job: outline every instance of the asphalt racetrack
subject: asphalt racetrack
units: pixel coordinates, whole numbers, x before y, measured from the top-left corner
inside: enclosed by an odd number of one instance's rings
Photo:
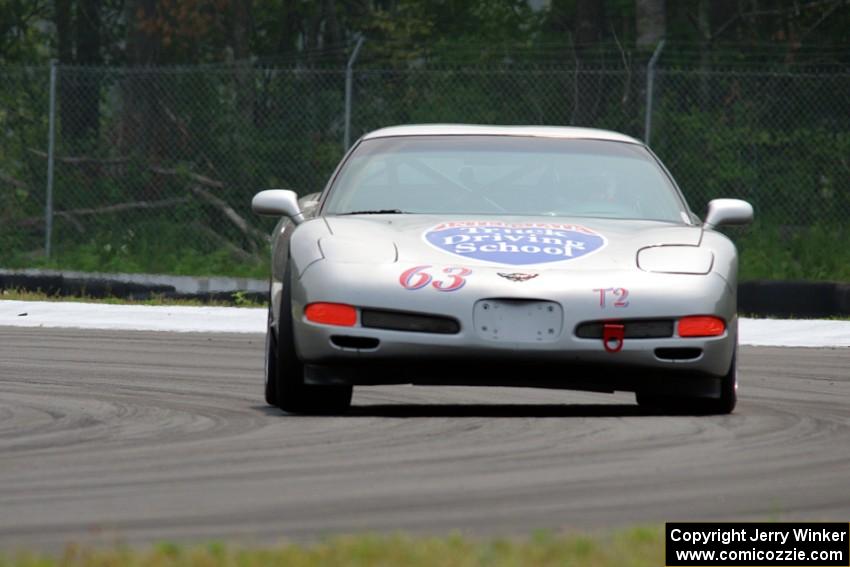
[[[538,528],[596,529],[648,522],[739,519],[766,520],[804,519],[847,521],[850,517],[850,349],[742,347],[740,403],[735,415],[719,417],[659,416],[640,411],[630,396],[523,389],[380,387],[356,389],[353,412],[345,417],[295,417],[266,406],[262,399],[263,336],[254,334],[193,334],[55,329],[0,328],[0,549],[55,549],[69,541],[96,543],[225,539],[248,543],[311,538],[342,532],[409,530],[422,533],[527,534]]]

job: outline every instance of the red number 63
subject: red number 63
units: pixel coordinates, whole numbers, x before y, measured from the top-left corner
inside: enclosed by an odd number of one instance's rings
[[[446,292],[456,291],[464,286],[466,282],[465,277],[473,273],[470,269],[462,267],[450,267],[444,268],[440,271],[447,276],[441,279],[435,279],[427,270],[432,267],[429,265],[421,265],[408,269],[402,273],[399,278],[399,282],[405,289],[412,290],[419,290],[431,284],[433,288],[439,291]]]

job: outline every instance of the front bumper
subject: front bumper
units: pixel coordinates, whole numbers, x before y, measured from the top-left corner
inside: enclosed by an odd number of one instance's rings
[[[408,267],[399,265],[371,266],[319,262],[293,283],[293,322],[297,353],[308,367],[307,381],[326,383],[337,379],[356,384],[387,383],[485,383],[515,385],[555,385],[582,382],[585,389],[638,389],[659,377],[704,378],[712,382],[728,373],[737,341],[736,299],[732,288],[718,275],[698,276],[626,272],[580,273],[573,274],[545,272],[530,281],[507,282],[492,269],[478,269],[457,292],[442,293],[432,288],[406,290],[399,282],[399,275]],[[563,307],[563,325],[549,341],[496,341],[476,328],[473,314],[476,302],[490,297],[550,301]],[[607,352],[601,340],[581,338],[575,335],[576,326],[587,321],[674,318],[695,314],[720,316],[728,323],[724,335],[704,338],[654,338],[626,339],[619,353]],[[363,308],[389,309],[454,317],[461,325],[458,334],[436,334],[361,327],[339,327],[315,324],[304,319],[304,305],[318,301],[344,303]],[[628,288],[628,305],[616,308],[612,300],[601,306],[599,290]],[[377,339],[375,348],[346,348],[335,345],[333,339],[340,336]],[[672,359],[659,356],[658,349],[697,348],[700,356],[686,359]],[[505,374],[512,371],[517,377],[505,381]],[[556,369],[555,376],[546,373],[546,369]],[[543,371],[547,384],[539,384]]]

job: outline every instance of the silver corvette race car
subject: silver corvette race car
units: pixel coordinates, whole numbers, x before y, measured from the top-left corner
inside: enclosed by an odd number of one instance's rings
[[[638,403],[670,412],[727,413],[735,408],[737,327],[736,303],[737,255],[734,245],[714,227],[751,222],[753,210],[744,200],[720,199],[710,202],[704,222],[691,212],[670,173],[643,143],[619,133],[580,128],[424,125],[391,127],[364,135],[348,152],[322,192],[299,198],[290,190],[269,190],[258,193],[251,202],[255,213],[282,217],[274,232],[266,356],[266,401],[290,412],[335,413],[350,407],[353,385],[400,384],[517,386],[636,392]]]

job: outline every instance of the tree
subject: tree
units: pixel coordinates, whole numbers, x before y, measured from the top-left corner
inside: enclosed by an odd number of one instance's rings
[[[32,64],[38,60],[41,47],[52,39],[49,34],[36,24],[40,21],[49,20],[50,12],[49,2],[45,0],[0,0],[0,64],[7,63],[21,63]]]
[[[576,48],[579,53],[596,44],[602,39],[605,19],[604,3],[597,0],[577,0],[576,5],[576,23],[575,36]]]
[[[127,0],[125,7],[125,16],[127,23],[126,62],[131,66],[146,66],[161,62],[159,55],[161,50],[162,34],[156,32],[154,25],[156,14],[157,0]]]
[[[77,138],[89,137],[96,138],[99,131],[100,82],[98,72],[80,70],[71,99],[72,108],[63,108],[64,116],[73,115],[68,121],[72,123],[71,136]],[[101,33],[100,0],[78,0],[75,25],[76,64],[82,66],[94,66],[102,63],[101,46]]]
[[[126,154],[133,150],[144,155],[154,155],[159,154],[157,140],[158,125],[162,123],[162,116],[157,100],[155,87],[146,77],[134,69],[122,80],[122,93],[123,109],[119,142],[121,154]],[[157,4],[157,0],[127,0],[125,7],[127,26],[126,51],[128,64],[132,67],[146,67],[159,62],[162,45],[162,35],[153,31],[151,22],[155,21]]]
[[[636,26],[636,46],[640,49],[653,49],[661,39],[665,36],[666,30],[666,17],[665,0],[635,0]]]
[[[247,126],[254,124],[254,96],[253,73],[250,48],[251,14],[252,0],[232,0],[231,8],[232,10],[230,42],[234,61],[234,76],[236,92],[236,102],[240,120],[240,129],[244,130]],[[240,135],[237,138],[240,154],[244,145],[244,136]]]
[[[56,29],[58,60],[63,67],[88,66],[102,63],[101,48],[101,0],[55,0],[53,18]],[[71,69],[62,72],[60,67],[59,97],[61,129],[64,136],[71,145],[77,145],[81,140],[95,138],[99,130],[99,113],[100,89],[97,74],[85,70]]]
[[[582,65],[591,55],[594,49],[602,40],[605,20],[604,3],[594,0],[577,0],[576,7],[576,31],[575,50],[578,64]],[[596,122],[599,98],[595,88],[591,88],[592,82],[589,76],[576,74],[575,80],[581,83],[575,87],[575,97],[571,123],[575,125],[590,126]],[[593,85],[598,88],[598,80]]]

